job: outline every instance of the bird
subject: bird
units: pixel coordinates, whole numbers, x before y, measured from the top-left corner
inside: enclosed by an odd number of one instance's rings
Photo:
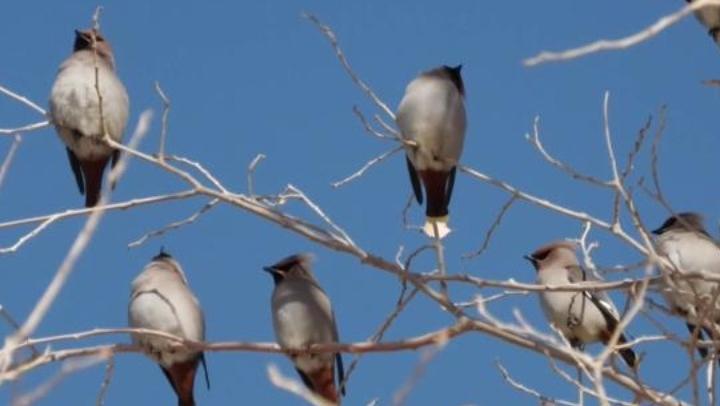
[[[193,341],[205,341],[205,325],[203,312],[197,299],[191,291],[184,273],[179,263],[162,249],[133,281],[128,310],[129,327],[157,330]],[[203,352],[187,348],[166,338],[140,334],[132,334],[132,342],[142,347],[144,352],[159,365],[178,398],[178,406],[194,406],[194,382],[198,365],[202,363],[205,373],[206,384],[209,390],[210,385],[205,358]]]
[[[714,41],[718,45],[720,45],[720,6],[716,5],[710,5],[697,10],[694,13],[699,22],[708,30],[708,34]],[[692,3],[693,0],[686,0],[687,3]]]
[[[410,82],[407,86],[396,113],[396,122],[405,144],[407,166],[413,191],[419,205],[423,205],[423,186],[427,196],[426,219],[423,229],[426,235],[443,239],[450,231],[448,225],[449,205],[452,196],[458,162],[462,153],[466,129],[465,91],[461,73],[462,65],[452,67],[444,65],[422,73]]]
[[[338,342],[338,329],[330,300],[312,273],[312,257],[308,254],[297,254],[284,258],[275,264],[262,268],[273,277],[274,287],[271,298],[271,304],[274,332],[279,345],[285,349],[304,349],[314,344],[334,343]],[[339,404],[339,396],[334,379],[336,365],[341,394],[345,395],[344,380],[344,369],[341,353],[317,353],[315,354],[297,354],[289,355],[304,384],[312,391],[335,404]]]
[[[539,296],[542,309],[550,322],[558,329],[574,348],[582,348],[587,344],[600,341],[606,344],[617,328],[619,321],[619,314],[608,295],[602,291],[541,291]],[[545,285],[570,285],[590,280],[585,271],[580,265],[575,254],[575,244],[565,241],[555,241],[539,248],[524,258],[532,263],[537,272],[537,283]],[[631,348],[622,348],[617,350],[627,365],[634,369],[637,364],[637,356]],[[627,343],[626,337],[621,333],[618,338],[618,345]]]
[[[655,244],[659,255],[666,257],[674,268],[662,267],[664,276],[661,291],[673,310],[686,318],[686,326],[693,337],[697,336],[700,340],[704,339],[703,330],[709,337],[713,337],[712,328],[702,322],[706,320],[716,323],[720,322],[720,305],[717,301],[716,292],[719,284],[700,278],[688,279],[673,277],[680,273],[702,273],[720,275],[720,247],[705,229],[702,215],[695,212],[682,212],[668,217],[660,227],[651,232],[656,235]],[[707,350],[699,346],[698,351],[704,359],[707,355]],[[714,305],[708,310],[708,301]]]
[[[49,101],[49,113],[51,121],[65,146],[70,165],[81,194],[85,195],[85,207],[92,207],[96,205],[101,195],[103,172],[110,160],[113,168],[119,160],[119,151],[109,146],[103,139],[105,132],[114,141],[121,142],[127,122],[129,109],[129,98],[125,87],[116,73],[114,57],[110,44],[97,29],[75,30],[75,37],[72,55],[61,64],[51,90]],[[100,110],[98,88],[102,99],[102,116]]]

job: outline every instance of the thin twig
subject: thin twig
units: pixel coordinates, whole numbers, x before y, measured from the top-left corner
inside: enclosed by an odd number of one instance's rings
[[[10,147],[0,168],[0,186],[2,185],[9,168],[12,162],[16,152],[19,147],[22,140],[20,135],[16,134],[14,138],[13,142]]]
[[[322,23],[316,16],[306,13],[302,13],[303,17],[311,21],[320,31],[330,43],[333,48],[340,63],[353,82],[372,100],[374,104],[380,108],[387,116],[395,120],[395,115],[393,112],[375,93],[364,81],[357,76],[349,64],[342,49],[340,48],[335,34],[330,27]]]
[[[161,87],[159,81],[155,81],[155,89],[161,99],[163,107],[162,110],[162,116],[161,123],[162,123],[160,140],[159,142],[158,157],[161,161],[165,159],[165,155],[166,143],[168,131],[168,118],[171,106],[170,100],[169,99]]]
[[[342,180],[331,183],[332,188],[338,188],[362,176],[368,169],[377,164],[396,153],[404,149],[405,148],[401,145],[387,151],[365,163],[361,168],[352,174]]]

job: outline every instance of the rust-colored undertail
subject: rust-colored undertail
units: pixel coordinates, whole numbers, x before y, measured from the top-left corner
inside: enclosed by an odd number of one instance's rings
[[[335,404],[339,404],[339,399],[334,379],[334,369],[331,365],[330,367],[318,369],[317,371],[310,373],[304,373],[298,369],[298,372],[306,386],[314,392],[331,402]]]
[[[103,172],[110,158],[108,157],[98,160],[81,160],[80,163],[83,175],[85,187],[86,207],[94,207],[98,202],[101,196]]]
[[[448,182],[451,172],[447,171],[424,170],[419,172],[421,178],[425,187],[427,197],[426,216],[432,218],[444,217],[448,215],[448,206],[449,202],[447,193],[453,189],[448,187]]]
[[[195,406],[194,393],[194,382],[200,357],[188,361],[176,363],[169,368],[161,368],[174,390],[178,398],[178,406]]]

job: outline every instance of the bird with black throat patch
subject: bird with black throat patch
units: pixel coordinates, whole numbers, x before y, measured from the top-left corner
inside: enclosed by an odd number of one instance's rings
[[[694,212],[684,212],[675,214],[666,219],[660,227],[651,232],[656,235],[656,245],[658,254],[668,259],[672,266],[661,266],[663,277],[661,291],[673,311],[685,317],[687,328],[691,335],[701,340],[706,338],[703,333],[709,338],[715,339],[717,328],[720,323],[720,304],[717,300],[718,283],[708,278],[685,278],[683,274],[694,273],[720,277],[720,247],[706,230],[702,216]],[[706,348],[698,347],[698,351],[703,358],[708,355]]]
[[[426,195],[426,219],[423,229],[426,235],[442,239],[451,231],[448,225],[449,215],[449,207],[453,191],[458,162],[462,153],[466,129],[465,90],[461,73],[462,64],[455,67],[442,66],[422,73],[408,84],[396,114],[396,121],[405,145],[407,166],[413,191],[418,203],[422,205],[424,200],[423,187]]]
[[[618,326],[620,317],[615,306],[605,291],[579,290],[581,291],[540,291],[539,296],[541,306],[549,322],[558,329],[574,348],[582,349],[586,344],[601,342],[607,345]],[[538,284],[560,286],[594,281],[580,265],[575,253],[575,244],[565,241],[558,241],[544,245],[525,257],[536,269]],[[637,365],[637,356],[631,348],[621,348],[617,350],[627,365],[634,369]],[[620,332],[616,345],[622,345],[628,342],[624,334]]]
[[[132,283],[132,288],[128,310],[129,327],[157,330],[185,339],[201,342],[205,340],[205,325],[203,312],[197,299],[190,288],[180,264],[162,249],[135,279]],[[198,365],[202,363],[205,373],[206,384],[209,390],[210,384],[204,355],[202,351],[191,349],[167,338],[141,334],[132,334],[133,342],[141,346],[146,354],[159,365],[178,398],[178,406],[195,406],[194,383]]]
[[[263,268],[273,277],[274,287],[271,299],[271,307],[274,331],[279,345],[286,349],[303,350],[314,344],[338,343],[338,329],[330,300],[312,273],[312,257],[307,254],[297,254],[285,258],[273,265]],[[310,390],[334,404],[340,404],[340,394],[345,395],[344,371],[341,353],[311,353],[289,355],[303,382]],[[337,366],[338,386],[335,382],[335,370]]]
[[[119,159],[119,151],[108,145],[104,140],[104,135],[117,142],[121,142],[127,122],[129,109],[129,99],[125,87],[117,75],[113,53],[110,45],[101,33],[94,29],[80,31],[76,30],[72,55],[61,64],[51,91],[49,103],[51,121],[65,146],[70,165],[80,192],[85,195],[85,207],[94,207],[100,198],[102,189],[103,173],[109,161],[113,168]]]

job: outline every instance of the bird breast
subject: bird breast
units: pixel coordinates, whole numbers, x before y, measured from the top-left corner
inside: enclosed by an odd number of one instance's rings
[[[201,315],[195,299],[188,293],[174,292],[169,289],[147,289],[145,290],[137,290],[130,303],[129,310],[129,323],[131,327],[157,330],[195,341],[204,341],[204,328]],[[132,341],[143,346],[147,353],[158,362],[165,366],[169,366],[176,362],[182,362],[195,357],[199,352],[184,348],[173,341],[161,337],[135,334]]]
[[[88,159],[95,155],[108,156],[110,149],[100,141],[103,135],[100,117],[99,101],[95,84],[95,64],[81,58],[71,57],[61,67],[51,92],[50,101],[50,112],[53,122],[65,143],[82,159]],[[127,92],[115,73],[104,65],[98,64],[98,82],[103,101],[102,105],[103,109],[102,116],[104,125],[110,137],[119,142],[122,138],[127,121],[129,105]]]
[[[540,293],[540,300],[541,306],[549,321],[569,339],[575,338],[584,343],[598,341],[603,333],[607,328],[605,320],[601,312],[583,292],[548,291]],[[565,278],[560,280],[538,280],[542,284],[565,285],[571,282]]]
[[[273,323],[278,343],[283,347],[301,349],[315,343],[329,343],[336,342],[333,322],[327,298],[320,290],[307,283],[294,283],[294,281],[284,281],[274,292],[272,303],[273,313]],[[317,358],[320,364],[332,359],[332,354],[319,354],[315,356],[302,357],[300,358],[313,359]]]

